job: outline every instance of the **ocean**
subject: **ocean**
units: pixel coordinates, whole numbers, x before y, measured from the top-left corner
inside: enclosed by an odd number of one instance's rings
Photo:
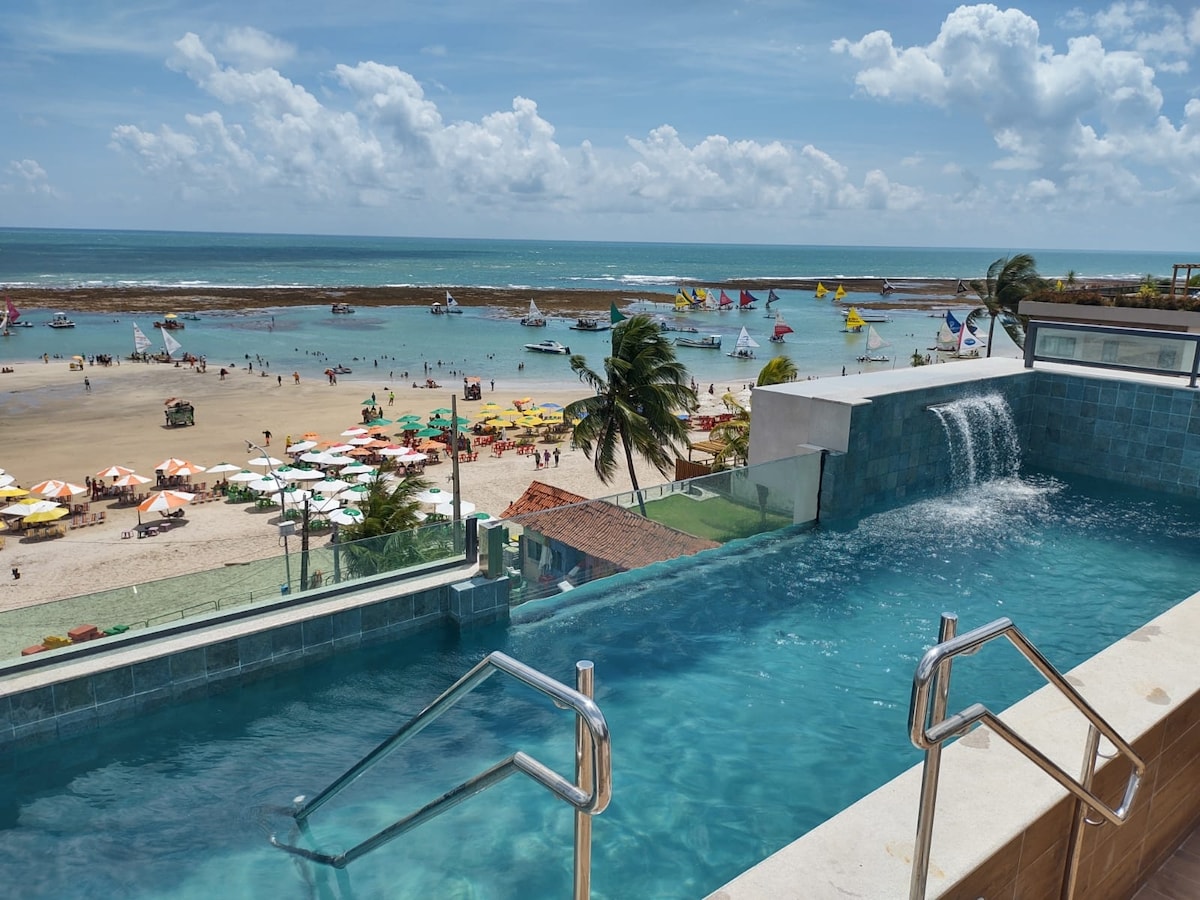
[[[206,356],[213,365],[267,363],[271,373],[319,375],[326,366],[339,363],[355,370],[347,379],[377,382],[382,374],[423,381],[426,367],[445,384],[451,371],[535,387],[572,378],[566,357],[528,352],[524,344],[552,338],[587,356],[594,369],[601,365],[608,337],[569,330],[573,320],[544,307],[551,324],[545,329],[522,329],[507,312],[485,307],[465,309],[463,316],[432,316],[423,307],[364,308],[351,315],[331,315],[328,306],[207,313],[202,298],[204,287],[339,286],[431,286],[431,300],[443,298],[435,286],[604,290],[625,293],[624,312],[644,311],[722,339],[722,351],[679,348],[680,359],[719,389],[752,383],[763,363],[773,355],[788,353],[804,375],[826,375],[907,365],[912,353],[931,346],[940,321],[924,310],[900,310],[875,327],[887,345],[888,363],[860,364],[867,335],[842,333],[840,308],[805,291],[780,290],[779,310],[794,330],[782,345],[767,343],[774,322],[764,312],[675,314],[670,307],[637,300],[642,292],[673,292],[676,285],[748,280],[823,278],[832,290],[838,278],[886,277],[899,289],[893,299],[906,299],[906,280],[980,277],[995,258],[1028,248],[1001,249],[660,244],[26,229],[0,229],[0,286],[54,288],[98,286],[148,286],[195,287],[198,319],[174,335],[186,352]],[[64,309],[77,324],[74,329],[18,328],[0,343],[0,362],[19,362],[39,357],[131,353],[135,323],[161,347],[150,316],[111,315]],[[1177,254],[1166,253],[1032,250],[1042,274],[1052,277],[1074,271],[1081,280],[1170,274]],[[727,357],[743,325],[760,346],[753,361]],[[22,309],[23,317],[41,326],[56,309]]]

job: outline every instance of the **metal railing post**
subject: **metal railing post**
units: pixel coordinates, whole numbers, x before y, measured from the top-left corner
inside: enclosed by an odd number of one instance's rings
[[[577,808],[574,814],[574,900],[588,900],[590,895],[592,835],[592,815]],[[576,783],[581,790],[589,790],[594,780],[593,747],[591,733],[582,717],[577,715],[575,731],[575,761]],[[589,660],[580,660],[576,665],[576,691],[590,699],[594,699],[594,663]]]
[[[918,817],[910,885],[910,900],[925,900],[926,888],[943,744],[938,743],[926,751],[923,767]],[[934,678],[931,716],[934,726],[943,721],[947,710],[952,659],[948,658],[940,663]],[[956,635],[958,618],[956,614],[943,612],[940,623],[938,643],[943,643]]]

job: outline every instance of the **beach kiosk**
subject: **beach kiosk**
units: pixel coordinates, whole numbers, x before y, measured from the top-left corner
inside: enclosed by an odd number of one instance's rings
[[[194,425],[194,409],[191,403],[185,400],[177,398],[170,398],[165,401],[165,418],[167,427],[186,426]]]

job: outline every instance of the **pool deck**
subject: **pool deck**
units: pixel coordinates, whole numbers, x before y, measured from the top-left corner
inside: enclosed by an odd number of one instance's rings
[[[1200,896],[1200,827],[1197,827],[1167,861],[1134,896],[1133,900],[1189,900]]]

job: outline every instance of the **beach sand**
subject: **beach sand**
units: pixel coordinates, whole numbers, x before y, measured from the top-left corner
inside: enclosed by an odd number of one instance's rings
[[[507,407],[520,396],[491,391],[485,381],[482,401],[463,401],[461,382],[445,379],[440,390],[414,389],[408,384],[302,379],[300,385],[237,368],[223,380],[212,365],[203,375],[186,366],[134,363],[70,371],[66,360],[16,364],[14,372],[0,375],[4,404],[0,465],[25,488],[48,477],[77,483],[111,465],[122,465],[153,479],[155,464],[171,456],[209,466],[226,461],[243,466],[255,453],[247,453],[246,441],[264,444],[263,430],[271,431],[270,452],[280,459],[288,434],[296,440],[311,430],[330,440],[361,421],[362,401],[374,391],[387,419],[449,406],[457,388],[459,414],[473,420],[481,403],[493,400]],[[138,524],[138,510],[101,500],[90,511],[106,510],[106,523],[68,531],[65,537],[31,542],[10,531],[0,554],[0,611],[282,554],[274,515],[256,514],[245,506],[214,502],[188,507],[183,526],[150,539],[123,539],[121,534]],[[461,496],[484,511],[499,515],[535,478],[587,497],[608,496],[631,488],[623,466],[612,484],[602,484],[584,453],[562,442],[560,466],[537,471],[531,457],[508,452],[498,459],[483,447],[476,461],[461,465]],[[167,428],[164,421],[164,399],[186,397],[196,409],[195,426]],[[576,381],[529,395],[536,401],[566,404],[587,394]],[[429,483],[448,489],[452,466],[447,460],[426,470]],[[671,480],[639,461],[638,478],[642,488]],[[62,633],[77,622],[54,623],[50,616],[46,633]],[[224,475],[200,475],[193,480],[214,483]],[[394,406],[387,406],[389,388],[396,393]],[[19,581],[9,575],[14,566],[22,572]],[[329,537],[313,538],[322,547]],[[704,403],[719,401],[704,394]]]

